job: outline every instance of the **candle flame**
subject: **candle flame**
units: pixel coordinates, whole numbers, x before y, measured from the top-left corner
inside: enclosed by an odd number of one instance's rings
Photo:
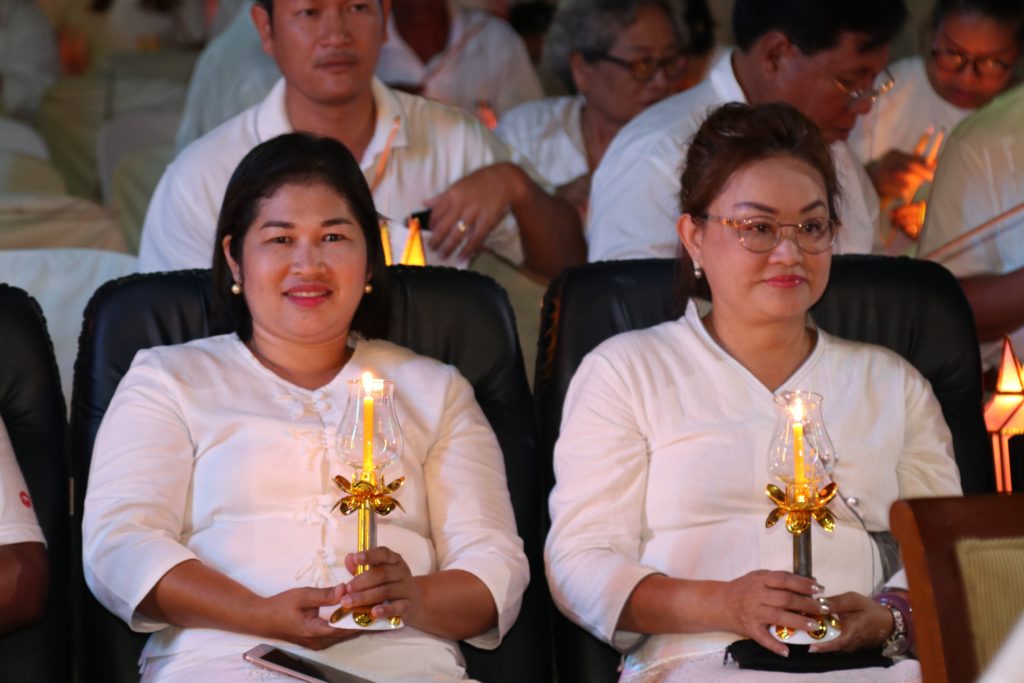
[[[365,393],[371,393],[373,389],[374,382],[374,378],[370,372],[364,372],[362,376],[362,382]]]
[[[805,406],[800,398],[797,398],[791,409],[791,414],[793,419],[798,422],[803,422],[806,414]]]

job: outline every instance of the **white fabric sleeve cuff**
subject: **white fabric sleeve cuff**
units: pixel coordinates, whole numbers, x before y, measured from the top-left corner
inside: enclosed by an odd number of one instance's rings
[[[134,631],[145,633],[157,631],[170,626],[167,623],[149,618],[137,612],[138,606],[163,576],[174,567],[186,561],[198,559],[189,549],[175,542],[161,543],[146,542],[139,546],[138,553],[133,556],[132,578],[135,583],[134,589],[122,597],[101,582],[88,564],[84,565],[84,574],[87,584],[97,600],[124,622]],[[116,572],[112,577],[116,579]]]
[[[12,524],[0,526],[0,545],[6,545],[29,542],[38,542],[46,545],[46,541],[41,529],[38,525],[26,523]]]
[[[468,558],[461,558],[444,569],[459,569],[470,573],[484,583],[491,595],[497,608],[498,618],[497,626],[483,633],[468,639],[464,642],[481,649],[488,650],[497,648],[506,634],[515,623],[521,607],[523,590],[517,590],[517,582],[505,563],[501,562],[488,562],[486,558]]]

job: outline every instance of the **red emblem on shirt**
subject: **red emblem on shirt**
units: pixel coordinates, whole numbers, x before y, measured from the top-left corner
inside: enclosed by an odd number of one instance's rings
[[[31,508],[32,506],[30,497],[28,493],[24,490],[19,493],[19,497],[23,505],[27,508]]]

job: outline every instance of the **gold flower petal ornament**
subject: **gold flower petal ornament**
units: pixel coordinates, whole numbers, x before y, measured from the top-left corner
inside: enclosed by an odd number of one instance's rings
[[[365,503],[377,513],[383,515],[389,515],[396,507],[404,511],[404,508],[399,501],[390,495],[398,491],[404,483],[404,477],[400,477],[387,485],[381,476],[379,484],[375,487],[370,483],[362,480],[352,483],[342,475],[336,475],[333,479],[336,485],[347,495],[336,502],[331,510],[339,509],[344,516],[357,511]]]

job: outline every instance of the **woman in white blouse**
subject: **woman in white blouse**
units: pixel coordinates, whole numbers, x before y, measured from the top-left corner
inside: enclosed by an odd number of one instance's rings
[[[137,631],[153,632],[142,657],[143,681],[248,680],[255,674],[241,654],[263,641],[375,680],[446,680],[465,676],[457,640],[492,649],[514,621],[529,574],[509,502],[501,450],[467,383],[455,369],[383,341],[366,339],[383,312],[385,279],[376,212],[358,164],[340,142],[293,133],[259,145],[242,160],[227,189],[219,221],[213,271],[215,297],[227,304],[238,333],[139,352],[116,392],[96,439],[84,516],[84,559],[87,582],[100,601]],[[396,404],[406,443],[388,478],[406,477],[397,497],[405,508],[379,520],[377,549],[355,554],[356,518],[331,509],[342,494],[330,478],[353,473],[342,465],[337,436],[347,397],[347,382],[367,371],[396,382]],[[406,626],[400,630],[366,633],[334,628],[323,619],[338,606],[371,606],[375,617],[401,616]],[[356,564],[370,564],[370,570],[354,577]]]
[[[888,531],[888,508],[895,499],[911,496],[956,495],[960,490],[948,429],[927,381],[899,356],[882,348],[835,338],[815,328],[807,313],[828,284],[833,241],[840,238],[838,181],[829,150],[813,123],[788,105],[727,104],[712,113],[692,140],[682,178],[679,236],[683,244],[680,272],[707,284],[702,295],[689,301],[684,318],[611,338],[584,358],[568,390],[555,457],[556,485],[550,500],[552,527],[546,545],[546,568],[554,599],[563,612],[602,639],[629,653],[623,680],[745,680],[749,673],[722,665],[724,647],[745,637],[782,656],[790,649],[769,634],[770,624],[807,630],[810,615],[833,612],[842,619],[842,636],[811,651],[904,649],[893,610],[909,612],[906,592],[889,593],[893,609],[867,598],[884,587],[906,588],[902,572],[889,576],[871,534]],[[776,394],[797,388],[824,395],[823,418],[839,458],[833,475],[843,497],[830,506],[837,519],[834,533],[815,533],[812,580],[792,573],[792,543],[783,525],[764,528],[771,504],[764,491],[770,481],[768,453],[776,422]],[[878,675],[870,680],[903,680],[918,674],[910,659]]]

